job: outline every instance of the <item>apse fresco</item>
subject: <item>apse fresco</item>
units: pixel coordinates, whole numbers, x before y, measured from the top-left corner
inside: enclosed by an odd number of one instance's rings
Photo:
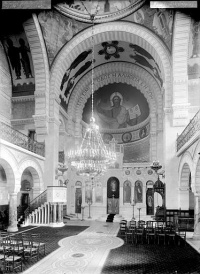
[[[134,87],[130,85],[123,83],[114,83],[103,87],[96,91],[94,95],[94,111],[96,120],[101,129],[109,129],[111,130],[126,129],[130,128],[135,125],[139,124],[146,119],[149,115],[149,107],[146,99],[142,93]],[[83,110],[83,122],[89,123],[91,115],[91,96],[85,106]]]
[[[13,87],[13,96],[21,96],[30,95],[34,94],[35,87],[34,72],[32,59],[30,49],[25,33],[23,31],[20,33],[15,35],[4,37],[3,44],[7,54],[9,62],[12,77]]]
[[[150,137],[149,139],[150,127],[149,107],[147,100],[141,92],[134,87],[125,83],[114,83],[103,87],[94,93],[94,116],[102,134],[103,141],[108,144],[114,139],[116,143],[122,145],[124,148],[124,154],[123,161],[124,163],[145,162],[149,162]],[[89,98],[83,110],[83,121],[89,124],[91,115],[91,98]]]

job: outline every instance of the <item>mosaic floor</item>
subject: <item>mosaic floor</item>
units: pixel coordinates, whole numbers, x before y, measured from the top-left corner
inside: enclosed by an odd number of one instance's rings
[[[23,269],[25,274],[48,274],[79,274],[119,274],[123,273],[146,274],[200,274],[200,239],[196,239],[192,238],[193,233],[189,232],[187,235],[187,243],[181,246],[175,245],[139,244],[137,245],[124,243],[123,239],[117,237],[119,225],[118,223],[111,223],[91,221],[86,221],[82,222],[80,221],[71,221],[67,222],[65,227],[60,228],[38,227],[28,227],[20,228],[21,231],[24,230],[41,234],[46,243],[47,256],[42,256],[38,262],[25,262]]]

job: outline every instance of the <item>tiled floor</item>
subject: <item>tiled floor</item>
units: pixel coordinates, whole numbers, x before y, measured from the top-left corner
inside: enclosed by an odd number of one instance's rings
[[[128,244],[124,243],[123,239],[116,237],[118,232],[119,224],[93,221],[81,221],[67,221],[66,226],[61,228],[53,228],[41,227],[37,228],[31,227],[20,229],[25,230],[29,229],[29,232],[40,232],[47,241],[47,255],[31,266],[28,262],[24,265],[26,269],[23,273],[28,274],[49,274],[53,273],[58,274],[114,274],[128,273],[148,274],[146,273],[157,274],[161,273],[164,274],[200,274],[200,240],[192,239],[192,233],[188,231],[187,240],[188,244],[179,246],[175,245],[140,244],[136,245]]]

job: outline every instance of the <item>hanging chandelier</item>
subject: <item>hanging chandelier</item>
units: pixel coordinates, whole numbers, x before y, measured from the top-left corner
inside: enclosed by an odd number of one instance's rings
[[[90,15],[92,23],[92,73],[91,90],[92,100],[90,124],[86,130],[85,134],[80,147],[76,150],[70,150],[67,156],[68,161],[76,170],[78,175],[88,175],[92,177],[92,178],[96,176],[105,172],[108,167],[114,164],[116,160],[116,155],[114,146],[107,147],[103,141],[99,130],[99,126],[95,123],[93,98],[94,94],[94,21],[95,15]]]

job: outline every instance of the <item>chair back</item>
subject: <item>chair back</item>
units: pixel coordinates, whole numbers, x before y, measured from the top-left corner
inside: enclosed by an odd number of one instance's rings
[[[145,227],[146,223],[144,220],[140,220],[139,222],[138,220],[138,227]]]

